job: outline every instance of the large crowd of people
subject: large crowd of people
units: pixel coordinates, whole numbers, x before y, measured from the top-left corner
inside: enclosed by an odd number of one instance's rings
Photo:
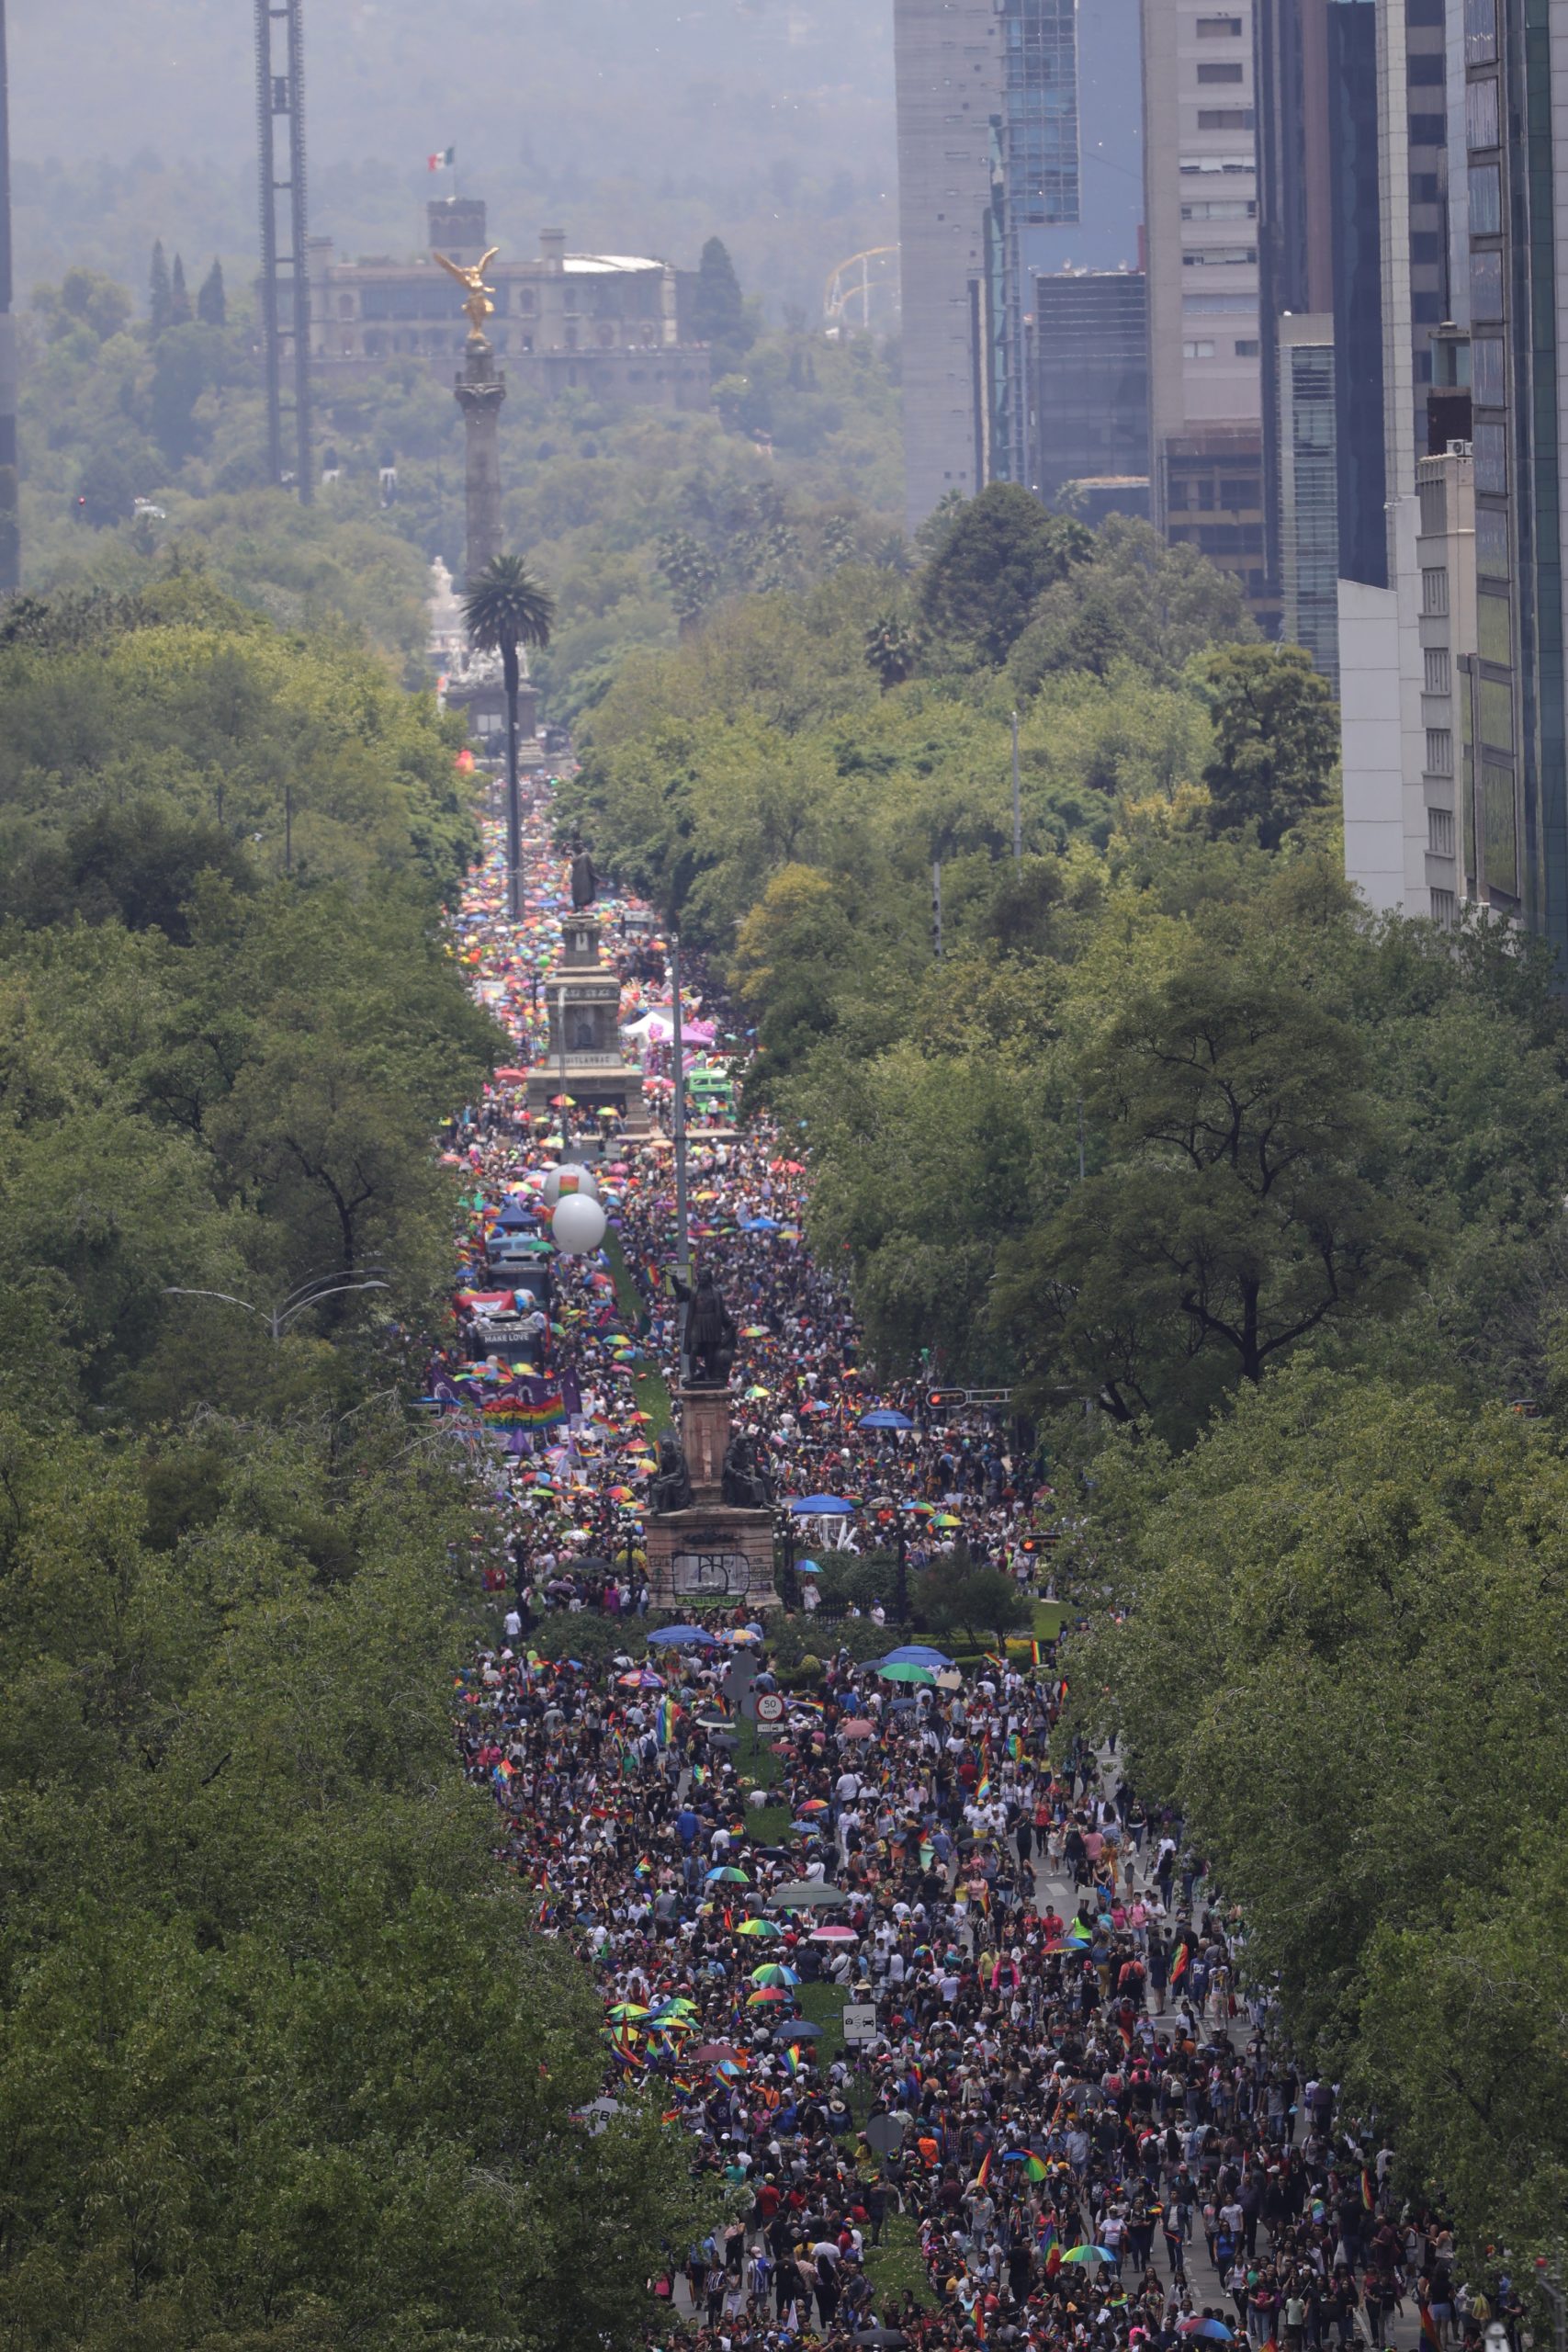
[[[787,1675],[775,1662],[771,1611],[682,1629],[650,1615],[638,1526],[652,1459],[638,1398],[655,1365],[672,1366],[670,1153],[611,1130],[603,1166],[626,1272],[589,1260],[563,1262],[536,1372],[560,1391],[565,1419],[508,1438],[502,1489],[516,1580],[496,1595],[497,1631],[463,1672],[458,1740],[465,1771],[493,1789],[510,1862],[531,1888],[540,1929],[572,1942],[603,1994],[606,2096],[652,2092],[694,2170],[727,2188],[721,2222],[649,2282],[649,2342],[694,2332],[703,2352],[889,2341],[1168,2352],[1190,2336],[1306,2348],[1397,2340],[1480,2346],[1492,2318],[1517,2333],[1506,2280],[1494,2306],[1461,2285],[1442,2217],[1395,2202],[1389,2149],[1341,2113],[1335,2087],[1293,2065],[1268,1995],[1247,1983],[1242,1938],[1171,1814],[1059,1724],[1070,1660],[1035,1644],[1002,1650],[964,1670],[919,1645],[859,1663],[823,1629],[821,1669]],[[844,1292],[813,1265],[802,1236],[804,1168],[765,1122],[694,1146],[695,1239],[743,1332],[735,1405],[783,1496],[887,1497],[914,1515],[915,1561],[954,1539],[1031,1584],[1042,1500],[1029,1465],[984,1420],[955,1432],[924,1409],[918,1387],[886,1391],[866,1375]],[[462,929],[478,987],[513,1026],[521,1067],[538,1050],[536,986],[558,922],[560,869],[542,804],[529,820],[527,918],[509,925],[496,863],[476,878]],[[458,1311],[469,1325],[482,1310],[486,1228],[562,1152],[504,1081],[453,1126],[469,1214]],[[541,1656],[537,1624],[558,1610],[623,1617],[624,1639],[604,1658]],[[432,1371],[436,1393],[473,1412],[509,1373],[449,1355]],[[625,961],[624,1020],[662,1001],[644,924]],[[874,1408],[911,1426],[864,1430]]]

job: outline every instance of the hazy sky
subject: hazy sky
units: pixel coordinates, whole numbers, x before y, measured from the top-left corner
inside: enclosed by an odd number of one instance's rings
[[[788,146],[810,152],[829,138],[853,156],[860,141],[891,143],[891,0],[305,0],[310,147],[324,159],[415,157],[454,141],[478,163],[516,156],[520,147],[591,170],[605,139],[656,168],[670,161],[711,169],[761,138],[770,157]],[[119,161],[149,147],[164,156],[227,158],[254,139],[252,9],[240,0],[35,0],[10,12],[15,142],[27,157]]]
[[[559,222],[574,246],[649,250],[690,266],[716,230],[730,242],[745,284],[763,293],[775,317],[786,302],[815,311],[827,268],[864,246],[897,241],[891,0],[304,0],[311,228],[349,252],[412,252],[424,244],[423,198],[451,184],[426,174],[426,154],[457,144],[461,191],[489,198],[492,230],[509,251],[531,250],[539,226]],[[143,288],[152,239],[247,269],[255,241],[253,9],[246,0],[28,0],[9,11],[18,280],[24,289],[80,259]],[[1104,263],[1133,258],[1141,199],[1137,150],[1136,0],[1083,0],[1086,234],[1068,240],[1064,258]]]

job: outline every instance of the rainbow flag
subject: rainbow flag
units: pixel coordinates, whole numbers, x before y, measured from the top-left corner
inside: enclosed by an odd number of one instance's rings
[[[992,2152],[988,2149],[976,2176],[977,2185],[983,2187],[987,2186],[991,2176]]]
[[[673,1701],[667,1696],[660,1702],[656,1712],[655,1725],[658,1747],[662,1751],[667,1749],[672,1737],[679,1711]]]
[[[1370,2173],[1363,2167],[1360,2179],[1361,2198],[1364,2210],[1370,2211],[1374,2209],[1376,2199],[1375,2191]]]
[[[1170,1973],[1169,1983],[1173,1989],[1187,1972],[1190,1955],[1190,1948],[1185,1941],[1179,1945]]]

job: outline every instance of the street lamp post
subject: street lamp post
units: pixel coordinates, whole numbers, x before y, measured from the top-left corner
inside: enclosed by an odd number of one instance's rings
[[[341,1283],[330,1272],[310,1278],[291,1291],[275,1307],[265,1308],[217,1290],[182,1286],[165,1286],[164,1295],[212,1298],[236,1306],[265,1322],[274,1341],[277,1343],[299,1317],[329,1298],[366,1291],[389,1289],[389,1283],[378,1275],[355,1282]]]
[[[675,1260],[677,1277],[682,1285],[690,1286],[691,1264],[688,1220],[688,1182],[683,1060],[683,1032],[680,935],[678,926],[671,926],[671,961],[672,1006],[673,1109],[672,1135],[675,1169]],[[682,1379],[688,1374],[682,1322]]]
[[[786,1514],[783,1537],[784,1555],[783,1601],[786,1610],[792,1613],[798,1610],[800,1602],[799,1584],[795,1566],[796,1534],[794,1517]]]

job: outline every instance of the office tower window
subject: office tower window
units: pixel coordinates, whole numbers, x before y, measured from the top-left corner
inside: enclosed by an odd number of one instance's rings
[[[1181,219],[1186,221],[1201,220],[1251,220],[1257,217],[1257,201],[1238,198],[1229,199],[1203,199],[1184,203],[1180,209]]]
[[[1477,336],[1472,343],[1472,398],[1476,407],[1499,408],[1505,406],[1505,352],[1501,338]]]
[[[1222,38],[1240,38],[1243,30],[1242,18],[1233,16],[1199,17],[1196,23],[1196,32],[1199,39]]]
[[[1483,594],[1478,598],[1477,624],[1479,654],[1483,661],[1505,667],[1511,666],[1511,609],[1508,596],[1499,594]]]
[[[1260,343],[1258,339],[1245,338],[1236,340],[1234,345],[1234,353],[1236,357],[1252,358],[1259,357],[1260,353]]]
[[[1449,809],[1434,808],[1428,809],[1428,845],[1434,854],[1452,856],[1455,846],[1455,828],[1453,812]]]
[[[1501,890],[1511,899],[1519,896],[1517,822],[1514,776],[1511,769],[1487,761],[1483,766],[1482,801],[1483,805],[1484,879],[1492,894]]]
[[[1184,312],[1220,313],[1256,312],[1258,299],[1255,293],[1230,293],[1206,290],[1200,292],[1190,292],[1183,295]]]
[[[1185,267],[1249,266],[1258,263],[1258,248],[1254,246],[1238,246],[1231,247],[1211,246],[1184,253],[1181,259]]]
[[[1496,58],[1496,30],[1495,0],[1465,0],[1464,19],[1465,56],[1467,64],[1477,65],[1492,62]]]
[[[1213,340],[1200,339],[1185,341],[1183,345],[1183,357],[1187,359],[1208,359],[1215,356],[1216,345]]]
[[[1422,612],[1429,616],[1446,615],[1449,610],[1449,574],[1446,567],[1432,567],[1422,570]]]
[[[1427,648],[1424,654],[1424,686],[1427,694],[1446,695],[1450,693],[1451,679],[1450,654],[1447,648]]]
[[[1483,494],[1505,496],[1507,491],[1506,468],[1506,428],[1504,424],[1485,422],[1474,424],[1472,442],[1475,490]]]
[[[1200,85],[1240,84],[1244,77],[1244,67],[1240,62],[1200,62],[1197,68],[1197,79]]]
[[[1472,251],[1471,257],[1471,293],[1472,320],[1496,322],[1504,318],[1503,282],[1503,258],[1500,249]]]
[[[1466,133],[1468,146],[1473,150],[1495,148],[1499,144],[1498,84],[1494,78],[1469,83],[1466,91]]]
[[[1453,772],[1453,745],[1451,730],[1447,729],[1428,728],[1426,731],[1426,769],[1427,774],[1438,776],[1450,776]]]
[[[1481,740],[1485,748],[1511,756],[1513,746],[1513,705],[1511,690],[1508,684],[1482,677],[1479,683],[1478,697]]]
[[[1478,572],[1506,579],[1509,572],[1509,548],[1506,513],[1500,509],[1478,506],[1475,518],[1475,557]]]
[[[1496,164],[1470,165],[1468,174],[1469,188],[1469,228],[1472,237],[1500,234],[1501,229],[1500,168]]]
[[[1255,113],[1252,107],[1199,107],[1198,127],[1201,130],[1252,130],[1255,127]]]

